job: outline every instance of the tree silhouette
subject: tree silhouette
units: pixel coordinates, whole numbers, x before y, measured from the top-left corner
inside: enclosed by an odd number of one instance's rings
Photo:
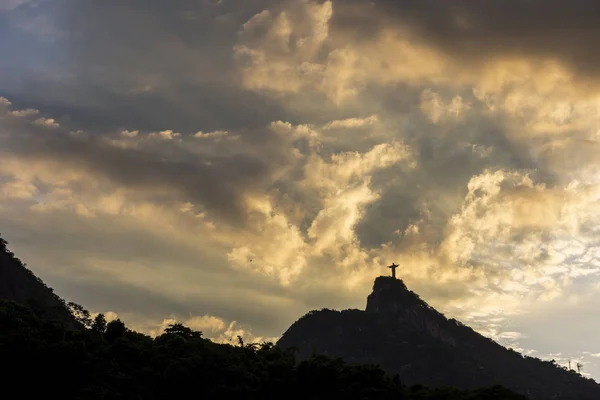
[[[107,326],[107,322],[105,317],[104,314],[100,313],[95,317],[91,327],[91,329],[95,331],[96,332],[104,333],[106,330]]]
[[[410,388],[401,384],[399,377],[388,377],[379,367],[367,365],[350,365],[339,359],[319,356],[297,363],[292,352],[269,343],[236,345],[214,343],[201,337],[201,333],[179,323],[168,325],[164,334],[154,339],[129,330],[121,320],[110,321],[102,334],[103,317],[96,317],[91,328],[81,331],[71,331],[64,326],[42,322],[27,308],[11,302],[0,302],[0,354],[11,363],[3,374],[3,382],[18,382],[24,375],[33,382],[45,382],[41,384],[20,385],[19,394],[24,398],[45,398],[141,400],[153,400],[189,397],[191,392],[207,400],[228,398],[310,400],[341,398],[348,400],[374,399],[423,400],[526,400],[526,398],[501,387],[486,388],[474,391],[465,391],[449,388],[432,389],[422,386]]]
[[[202,331],[195,331],[188,327],[187,327],[180,323],[174,323],[176,324],[171,324],[164,330],[165,334],[172,335],[176,335],[182,337],[186,339],[195,338],[202,338]]]
[[[117,339],[124,337],[127,332],[127,329],[124,323],[120,319],[116,319],[108,323],[106,327],[105,333],[105,337],[109,342],[113,342]]]
[[[72,302],[67,303],[67,307],[75,319],[77,321],[83,325],[84,327],[89,328],[92,326],[93,322],[90,315],[89,311],[84,308],[79,304]]]

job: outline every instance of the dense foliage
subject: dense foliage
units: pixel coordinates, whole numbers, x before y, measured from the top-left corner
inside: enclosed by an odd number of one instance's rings
[[[37,276],[26,267],[28,266],[18,258],[8,249],[6,241],[0,235],[0,299],[8,299],[27,306],[39,317],[45,320],[54,320],[59,321],[74,329],[80,328],[73,318],[71,313],[69,312],[67,303],[61,298]]]
[[[241,339],[237,346],[214,343],[202,337],[201,333],[179,324],[172,325],[160,336],[153,338],[131,331],[119,320],[107,323],[98,316],[87,329],[73,331],[56,322],[43,322],[28,309],[13,302],[0,301],[0,355],[10,366],[3,375],[4,382],[18,385],[19,398],[34,398],[42,395],[46,398],[82,399],[159,399],[184,397],[205,399],[220,398],[269,399],[281,398],[294,399],[451,399],[455,400],[472,399],[525,399],[499,386],[470,392],[453,389],[430,389],[420,386],[405,387],[396,377],[386,376],[379,367],[364,365],[348,365],[340,360],[317,355],[297,364],[292,352],[283,350],[270,343],[256,344],[244,344]]]

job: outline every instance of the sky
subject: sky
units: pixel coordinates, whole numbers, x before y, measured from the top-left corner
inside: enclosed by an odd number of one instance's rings
[[[387,265],[399,263],[398,276],[431,305],[507,346],[546,360],[583,362],[585,374],[600,379],[600,227],[600,57],[594,47],[600,38],[600,3],[592,0],[572,0],[566,8],[561,0],[374,0],[170,0],[89,1],[65,0],[0,0],[0,231],[14,252],[65,299],[125,321],[129,327],[154,335],[177,319],[216,340],[276,340],[300,315],[317,308],[364,308],[375,277],[390,274]]]

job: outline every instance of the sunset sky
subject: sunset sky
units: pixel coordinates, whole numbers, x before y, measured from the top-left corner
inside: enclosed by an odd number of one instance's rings
[[[600,379],[600,52],[600,2],[591,0],[337,0],[333,1],[211,0],[0,0],[0,232],[23,261],[64,299],[124,320],[129,327],[154,335],[175,319],[223,342],[242,334],[246,340],[276,340],[291,323],[312,308],[364,308],[375,277],[390,274],[387,265],[399,263],[398,276],[432,306],[508,346],[544,359],[583,361],[585,373]]]

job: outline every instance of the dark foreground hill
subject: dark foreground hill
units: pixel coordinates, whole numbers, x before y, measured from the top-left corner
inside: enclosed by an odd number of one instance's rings
[[[335,399],[358,400],[526,400],[526,398],[500,386],[468,391],[449,388],[429,389],[421,385],[407,386],[396,376],[387,375],[377,366],[347,364],[339,359],[316,355],[298,363],[293,352],[283,350],[271,343],[244,344],[240,337],[236,345],[215,343],[202,337],[202,333],[178,324],[170,325],[161,336],[154,338],[129,330],[120,319],[107,323],[102,313],[91,320],[88,312],[81,307],[69,307],[17,260],[6,248],[6,243],[2,242],[0,277],[2,295],[14,301],[0,300],[0,356],[4,365],[2,374],[3,392],[9,398],[53,398],[87,400],[228,399],[260,399],[323,400]]]
[[[25,308],[16,304],[0,301],[0,354],[6,367],[2,375],[4,392],[23,399],[48,398],[91,400],[227,399],[356,400],[525,400],[527,399],[499,386],[472,391],[462,391],[455,389],[429,389],[422,386],[406,387],[396,377],[386,376],[382,370],[373,366],[352,366],[324,356],[316,357],[297,363],[292,352],[284,351],[270,343],[258,345],[240,343],[236,345],[212,343],[199,333],[179,324],[172,325],[159,337],[153,338],[131,331],[119,320],[107,324],[97,323],[90,329],[70,331],[59,325],[41,321]]]
[[[283,348],[296,347],[300,359],[307,359],[312,353],[342,358],[349,363],[363,363],[380,365],[388,373],[398,373],[403,383],[414,384],[418,383],[430,386],[451,386],[468,389],[499,384],[535,399],[589,400],[600,399],[600,386],[595,381],[585,378],[573,371],[568,371],[552,362],[547,362],[527,356],[506,348],[483,336],[456,320],[446,318],[408,289],[401,280],[389,277],[378,277],[375,282],[373,291],[368,297],[366,311],[352,310],[339,311],[329,310],[313,311],[302,317],[287,330],[277,344]]]
[[[60,322],[72,328],[77,328],[78,325],[69,310],[65,301],[55,294],[53,290],[45,285],[43,281],[32,273],[7,247],[6,241],[0,237],[0,299],[13,301],[26,306],[30,309],[40,318],[44,320]]]

